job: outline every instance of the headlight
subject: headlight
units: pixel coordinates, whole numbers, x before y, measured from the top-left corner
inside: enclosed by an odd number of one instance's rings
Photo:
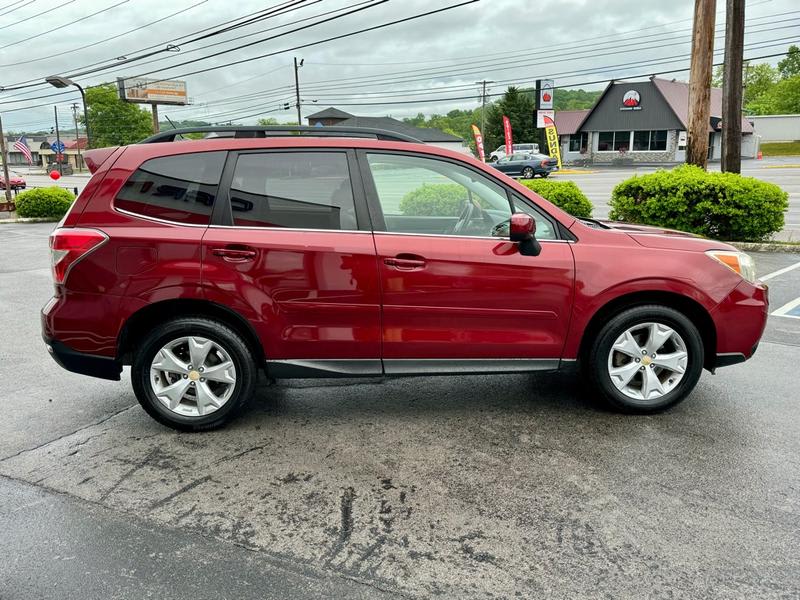
[[[748,254],[740,252],[724,251],[719,251],[713,250],[705,252],[709,257],[719,262],[737,273],[750,283],[754,283],[756,280],[755,264],[753,260]]]

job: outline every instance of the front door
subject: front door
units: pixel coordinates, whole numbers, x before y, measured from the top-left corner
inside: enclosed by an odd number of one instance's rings
[[[284,149],[279,151],[262,151],[234,153],[226,164],[222,187],[229,192],[217,225],[210,227],[203,239],[203,284],[206,297],[245,316],[254,325],[261,340],[270,371],[275,377],[323,374],[380,374],[380,295],[373,238],[369,230],[362,184],[353,185],[350,166],[355,164],[354,152],[340,149],[295,151]]]
[[[481,370],[494,363],[498,370],[532,369],[557,367],[565,339],[573,294],[574,261],[569,243],[557,240],[556,225],[534,207],[513,196],[495,180],[456,161],[431,156],[367,151],[358,154],[373,222],[383,300],[382,325],[384,369],[389,373],[468,369],[471,361],[479,358]],[[508,238],[507,222],[513,207],[534,214],[543,250],[539,256],[523,256]]]

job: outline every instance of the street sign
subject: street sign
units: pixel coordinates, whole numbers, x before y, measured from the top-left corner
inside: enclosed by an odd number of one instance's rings
[[[60,141],[56,141],[56,142],[51,143],[50,148],[51,146],[52,151],[56,153],[61,153],[64,151],[65,147],[64,143]]]
[[[545,120],[548,117],[552,123],[555,119],[555,111],[551,110],[537,110],[537,128],[545,128],[548,126]]]

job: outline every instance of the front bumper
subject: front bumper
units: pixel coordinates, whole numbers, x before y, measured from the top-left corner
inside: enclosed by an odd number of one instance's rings
[[[712,369],[740,363],[752,357],[757,348],[766,326],[769,310],[768,287],[760,282],[753,284],[743,281],[710,313],[715,325],[717,342],[716,355]]]

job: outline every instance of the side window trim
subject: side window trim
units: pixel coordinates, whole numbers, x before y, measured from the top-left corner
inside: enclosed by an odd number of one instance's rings
[[[375,182],[368,163],[367,154],[399,155],[432,160],[438,160],[452,164],[468,170],[496,185],[505,192],[511,215],[514,211],[512,196],[513,192],[506,186],[495,179],[465,163],[445,157],[414,152],[384,149],[358,149],[356,155],[367,199],[369,213],[373,226],[373,232],[388,232],[386,226]],[[424,234],[428,235],[446,235],[444,234]],[[467,237],[477,237],[475,236],[463,236]]]
[[[212,215],[212,226],[223,227],[240,227],[234,224],[231,202],[231,187],[238,159],[241,155],[260,154],[319,153],[337,153],[346,155],[352,195],[356,213],[357,231],[371,231],[371,227],[361,173],[358,169],[354,150],[350,148],[334,147],[312,147],[310,148],[256,148],[229,152],[223,171],[220,183],[220,200]],[[345,232],[350,231],[345,229],[325,229],[331,232]],[[279,229],[292,229],[301,230],[314,228],[287,228],[283,227]],[[271,229],[264,227],[260,229]]]

